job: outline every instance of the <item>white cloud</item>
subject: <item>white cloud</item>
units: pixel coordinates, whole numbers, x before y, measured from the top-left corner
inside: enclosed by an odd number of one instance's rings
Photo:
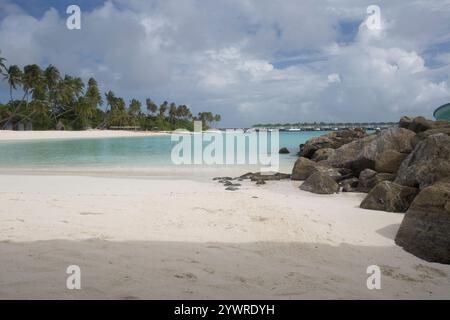
[[[361,121],[366,120],[394,120],[403,114],[422,114],[430,117],[434,107],[450,99],[449,77],[450,63],[447,52],[450,47],[450,10],[447,1],[435,1],[432,6],[423,1],[398,1],[381,3],[382,31],[370,31],[364,25],[367,5],[355,0],[321,2],[288,0],[277,2],[266,0],[221,0],[203,3],[201,8],[196,0],[174,1],[121,1],[107,2],[95,10],[83,12],[82,31],[70,31],[65,28],[65,15],[50,8],[42,17],[34,18],[10,2],[0,0],[0,40],[2,55],[8,58],[8,62],[21,65],[29,63],[54,64],[64,72],[87,77],[94,75],[105,89],[114,89],[116,93],[128,97],[166,99],[191,105],[196,112],[204,109],[221,113],[225,125],[251,125],[257,122],[293,122],[311,120]],[[428,61],[438,61],[440,67],[430,68]],[[348,23],[354,27],[341,27]]]

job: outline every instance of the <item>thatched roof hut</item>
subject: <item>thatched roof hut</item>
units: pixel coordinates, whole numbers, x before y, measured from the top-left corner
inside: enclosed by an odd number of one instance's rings
[[[65,126],[61,120],[60,119],[56,125],[56,130],[60,131],[64,131],[65,130]]]

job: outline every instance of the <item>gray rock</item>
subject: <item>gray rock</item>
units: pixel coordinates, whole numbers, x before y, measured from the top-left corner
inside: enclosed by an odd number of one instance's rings
[[[294,165],[294,167],[291,176],[291,180],[305,180],[312,174],[318,171],[330,175],[334,180],[338,179],[341,175],[338,169],[325,166],[303,157],[299,157]]]
[[[392,181],[396,178],[394,174],[384,173],[377,173],[376,171],[369,169],[364,169],[366,170],[362,171],[359,177],[358,191],[367,193],[379,183],[383,181]]]
[[[235,191],[239,190],[239,188],[231,186],[228,187],[224,190],[231,191]]]
[[[301,158],[298,158],[294,165],[291,176],[292,181],[293,180],[306,180],[311,174],[315,172],[315,168],[320,165],[315,162],[311,160],[304,157],[299,157]]]
[[[347,179],[340,181],[339,183],[341,187],[342,185],[342,191],[345,192],[357,192],[357,187],[359,183],[359,179],[355,177]]]
[[[378,155],[375,160],[375,169],[377,172],[390,173],[396,173],[404,159],[406,158],[408,154],[399,152],[394,150],[386,150]]]
[[[325,148],[315,151],[312,157],[312,160],[316,162],[324,160],[327,160],[335,151],[335,149],[329,148]]]
[[[345,144],[365,136],[365,131],[361,129],[345,129],[340,131],[335,132],[331,132],[325,135],[324,135],[310,139],[304,144],[300,146],[299,156],[307,158],[311,158],[317,150],[328,148],[335,149],[340,147]]]
[[[324,162],[332,167],[347,168],[351,169],[356,176],[365,169],[375,169],[375,161],[379,156],[379,155],[388,150],[394,150],[400,153],[407,153],[411,152],[413,148],[412,141],[415,135],[415,133],[407,129],[401,128],[389,128],[377,134],[373,134],[344,145],[334,151],[334,153]]]
[[[396,244],[402,247],[407,251],[426,261],[450,264],[450,179],[447,178],[423,189],[416,197],[405,215],[395,239]]]
[[[251,181],[265,180],[266,181],[277,181],[285,179],[290,179],[292,175],[288,174],[280,173],[276,172],[278,173],[269,174],[255,173],[250,177]]]
[[[390,181],[384,181],[379,183],[373,188],[362,202],[360,207],[366,209],[394,212],[406,212],[414,198],[418,194],[418,189],[399,185]]]
[[[418,187],[421,189],[433,184],[440,179],[450,176],[450,137],[443,134],[438,134],[436,135],[432,135],[419,142],[413,151],[402,163],[397,173],[397,176],[395,182],[402,185],[413,187]]]
[[[288,154],[291,152],[286,148],[284,147],[279,150],[279,154]]]
[[[320,172],[316,172],[309,176],[306,180],[300,187],[301,190],[307,191],[318,194],[331,194],[339,192],[339,185],[335,181],[335,180],[328,175],[324,173]]]

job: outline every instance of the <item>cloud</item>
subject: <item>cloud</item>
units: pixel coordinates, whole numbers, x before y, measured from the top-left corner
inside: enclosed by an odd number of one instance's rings
[[[222,114],[223,126],[249,126],[258,122],[343,121],[395,120],[404,114],[420,114],[430,117],[434,107],[450,100],[449,76],[450,72],[450,8],[448,1],[434,1],[432,6],[426,1],[388,1],[380,3],[383,30],[371,31],[364,24],[368,3],[354,0],[336,1],[319,1],[220,0],[200,3],[194,0],[109,1],[89,10],[82,9],[82,30],[66,30],[65,25],[66,14],[49,7],[42,16],[33,16],[12,2],[0,0],[0,41],[2,53],[10,63],[24,65],[29,63],[54,64],[64,72],[84,77],[95,76],[101,84],[103,90],[111,89],[128,99],[151,97],[157,101],[168,100],[190,105],[194,111],[209,110]]]

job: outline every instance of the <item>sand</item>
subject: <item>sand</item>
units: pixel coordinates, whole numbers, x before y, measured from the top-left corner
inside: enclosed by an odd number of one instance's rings
[[[0,130],[0,141],[8,141],[31,140],[54,139],[77,139],[100,138],[128,137],[145,136],[166,135],[170,134],[169,132],[139,131],[111,130],[96,130],[74,131],[18,131]]]
[[[201,181],[182,179],[148,179],[144,177],[126,177],[2,174],[0,180],[0,299],[24,298],[29,299],[180,299],[398,299],[450,299],[450,266],[427,262],[417,258],[396,246],[393,240],[402,218],[402,214],[363,210],[358,207],[363,194],[314,195],[298,189],[299,183],[288,181],[270,182],[262,187],[246,181],[237,192],[225,191],[223,186],[208,179]],[[67,290],[65,269],[70,265],[78,265],[81,269],[81,290]],[[382,269],[381,290],[369,290],[366,285],[368,265],[377,265]]]

